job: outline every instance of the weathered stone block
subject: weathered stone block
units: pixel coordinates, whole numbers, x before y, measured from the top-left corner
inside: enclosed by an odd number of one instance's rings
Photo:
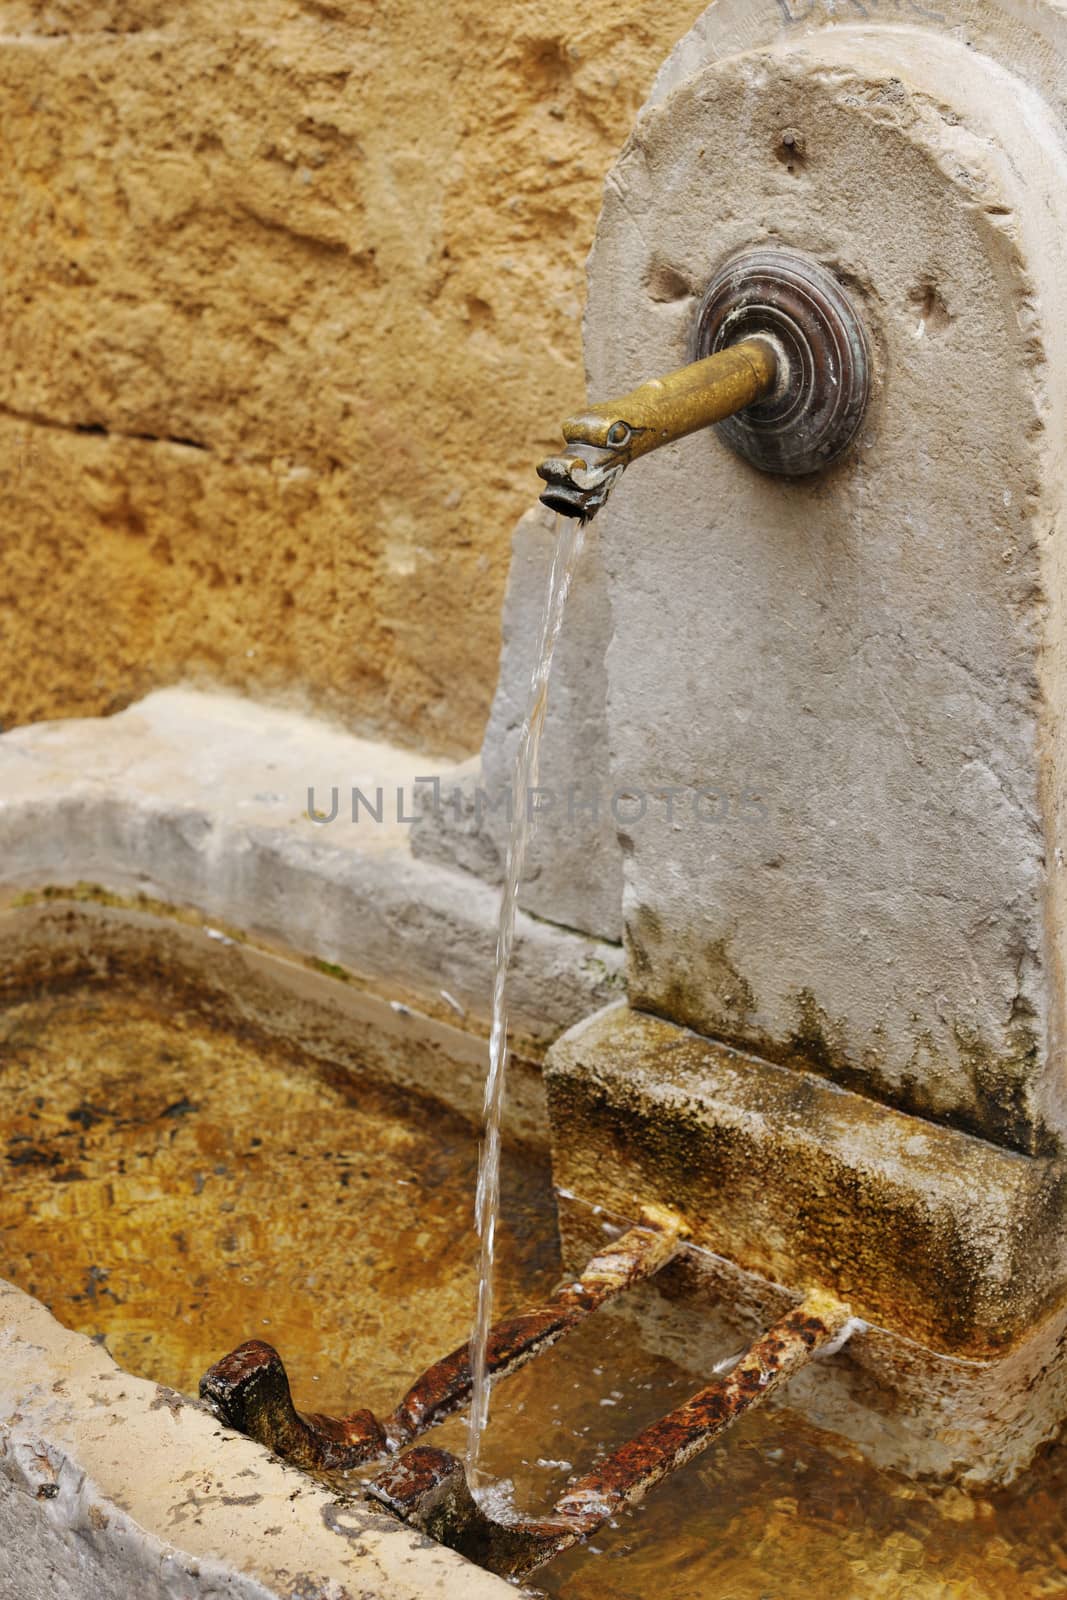
[[[853,1440],[879,1464],[915,1474],[991,1483],[1012,1478],[1056,1430],[1066,1409],[1064,1171],[1058,1162],[1023,1156],[876,1104],[811,1074],[749,1058],[620,1004],[569,1031],[550,1051],[545,1073],[565,1258],[576,1269],[601,1234],[605,1216],[630,1222],[648,1201],[668,1205],[684,1217],[692,1240],[681,1258],[629,1307],[647,1343],[704,1376],[736,1341],[750,1338],[811,1287],[830,1288],[867,1324],[844,1353],[791,1383],[788,1401],[822,1426]]]
[[[1005,1350],[1058,1306],[1067,1274],[1067,1243],[1064,1239],[1065,1177],[1059,1162],[1023,1156],[877,1104],[811,1074],[745,1056],[654,1018],[617,1005],[571,1030],[552,1048],[546,1073],[557,1185],[618,1214],[631,1215],[641,1200],[674,1207],[686,1218],[695,1246],[728,1256],[741,1268],[776,1283],[825,1288],[851,1304],[857,1316],[950,1355],[977,1360]]]
[[[1059,847],[1067,747],[1062,505],[1067,409],[1065,214],[1067,155],[1058,115],[1005,60],[994,64],[945,32],[886,28],[870,25],[803,29],[773,47],[693,61],[646,110],[610,179],[591,269],[586,344],[593,394],[605,396],[686,361],[700,289],[732,252],[772,239],[806,251],[833,267],[861,306],[876,350],[877,392],[858,447],[845,462],[813,480],[781,480],[754,471],[711,438],[688,439],[635,466],[605,516],[601,540],[614,628],[608,659],[608,725],[614,771],[629,784],[713,790],[703,822],[624,836],[630,992],[635,1005],[1024,1152],[1054,1149],[1066,1124],[1063,1083],[1065,871]]]
[[[186,675],[326,712],[361,732],[456,756],[477,750],[492,694],[509,528],[537,491],[532,468],[581,390],[581,265],[595,221],[601,179],[662,56],[697,12],[698,0],[647,12],[623,28],[606,0],[584,7],[579,22],[546,5],[374,5],[368,0],[42,0],[4,0],[0,63],[5,159],[0,178],[0,411],[14,420],[0,441],[1,720],[105,713]]]

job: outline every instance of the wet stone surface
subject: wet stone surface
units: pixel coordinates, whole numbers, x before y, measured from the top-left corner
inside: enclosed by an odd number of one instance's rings
[[[298,1405],[310,1410],[390,1409],[422,1368],[466,1335],[474,1299],[475,1248],[470,1223],[477,1143],[471,1128],[438,1107],[368,1085],[343,1084],[278,1044],[206,1015],[189,996],[89,987],[11,1005],[0,1016],[0,1273],[44,1300],[63,1323],[101,1339],[126,1369],[192,1394],[206,1366],[245,1338],[264,1337],[284,1353]],[[993,1497],[934,1492],[885,1477],[784,1412],[755,1414],[590,1542],[537,1573],[534,1585],[555,1600],[834,1600],[1043,1600],[1067,1594],[1067,1448],[1053,1448],[1022,1483]],[[482,1463],[499,1482],[486,1493],[491,1515],[544,1513],[601,1456],[694,1393],[700,1382],[636,1347],[622,1312],[606,1310],[497,1390]],[[513,1158],[506,1164],[500,1307],[535,1304],[557,1281],[554,1222],[547,1170],[534,1160]],[[425,1441],[462,1454],[465,1422],[457,1416]]]

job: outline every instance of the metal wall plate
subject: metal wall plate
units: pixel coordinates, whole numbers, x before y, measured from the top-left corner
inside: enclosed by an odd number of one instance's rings
[[[762,336],[773,340],[784,358],[782,379],[773,395],[717,425],[716,432],[725,443],[763,471],[793,476],[815,473],[836,459],[852,444],[866,411],[871,381],[871,355],[866,330],[850,297],[831,271],[803,253],[783,247],[763,247],[735,257],[715,274],[702,300],[694,338],[693,359],[701,359],[749,337]]]

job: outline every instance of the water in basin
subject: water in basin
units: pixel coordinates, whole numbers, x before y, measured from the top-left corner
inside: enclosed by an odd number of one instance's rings
[[[195,1003],[159,994],[87,987],[10,1006],[0,1020],[6,1181],[0,1200],[0,1273],[44,1301],[64,1324],[101,1339],[123,1368],[195,1395],[200,1375],[218,1356],[247,1337],[262,1337],[283,1350],[298,1396],[317,1409],[342,1411],[356,1403],[391,1409],[416,1371],[441,1354],[440,1338],[458,1343],[470,1319],[477,1274],[468,1239],[477,1160],[477,1136],[461,1118],[405,1092],[344,1081],[264,1035],[209,1021]],[[508,1298],[550,1287],[557,1269],[546,1168],[518,1153],[505,1174],[500,1281]]]
[[[62,1322],[102,1341],[125,1369],[193,1394],[205,1366],[246,1337],[267,1337],[286,1358],[298,1404],[337,1413],[361,1405],[388,1410],[420,1368],[465,1337],[478,1269],[469,1220],[477,1157],[476,1130],[435,1103],[335,1074],[259,1031],[213,1017],[195,998],[120,984],[83,986],[19,1000],[0,1014],[1,1145],[8,1170],[0,1199],[0,1272],[46,1302]],[[973,1498],[957,1490],[938,1493],[880,1475],[785,1412],[756,1413],[611,1530],[537,1574],[538,1589],[562,1600],[799,1600],[815,1592],[846,1600],[1030,1600],[1067,1594],[1067,1448],[1057,1446],[1014,1490]],[[608,1311],[497,1389],[481,1460],[522,1510],[547,1509],[570,1477],[694,1389],[694,1377],[639,1349],[624,1313]],[[549,1172],[538,1156],[516,1149],[505,1164],[497,1268],[500,1309],[537,1300],[559,1275]],[[430,1438],[461,1454],[466,1426],[458,1416]]]

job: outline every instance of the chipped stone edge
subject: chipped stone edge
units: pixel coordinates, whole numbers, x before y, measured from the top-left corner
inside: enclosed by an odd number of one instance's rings
[[[936,0],[910,5],[904,14],[879,15],[874,6],[848,9],[829,0],[713,0],[675,47],[659,69],[646,104],[660,104],[680,84],[714,61],[831,30],[838,34],[869,28],[872,23],[891,26],[896,35],[953,37],[1013,67],[1052,102],[1058,97],[1058,62],[1067,50],[1067,9],[1061,0],[953,0]]]

